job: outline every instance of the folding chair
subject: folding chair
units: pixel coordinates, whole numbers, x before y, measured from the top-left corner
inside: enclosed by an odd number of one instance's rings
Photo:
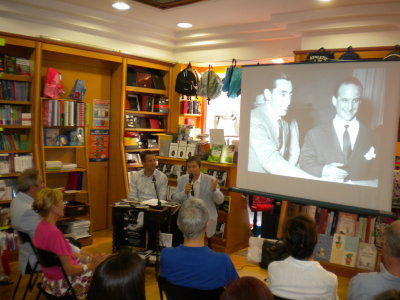
[[[203,290],[175,285],[171,283],[165,278],[161,276],[158,276],[158,282],[160,295],[160,299],[163,300],[163,291],[165,292],[168,298],[175,300],[188,300],[186,299],[195,300],[205,300],[203,299],[212,300],[219,300],[220,296],[224,290],[224,287],[220,287],[212,290]]]
[[[36,262],[33,268],[30,265],[29,261],[28,261],[25,272],[26,275],[30,275],[29,277],[29,281],[25,289],[22,300],[26,298],[28,291],[32,291],[33,286],[34,287],[37,280],[38,276],[41,271],[37,269],[38,265],[38,262]],[[17,233],[22,244],[28,243],[31,247],[36,257],[37,257],[37,253],[36,249],[32,243],[30,236],[28,234],[21,231],[17,231]],[[25,275],[21,273],[18,280],[15,288],[13,293],[12,300],[14,300],[22,278]]]
[[[77,300],[76,294],[59,258],[55,253],[41,249],[37,248],[36,247],[37,251],[38,261],[40,265],[47,268],[56,266],[60,267],[63,273],[65,279],[68,285],[68,288],[64,296],[58,297],[50,294],[45,291],[41,283],[38,283],[39,292],[38,292],[36,300],[38,300],[42,293],[50,300],[56,300],[54,299],[63,300]]]

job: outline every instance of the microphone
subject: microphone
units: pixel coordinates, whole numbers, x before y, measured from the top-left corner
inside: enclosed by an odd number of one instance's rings
[[[190,183],[192,188],[191,191],[191,195],[194,196],[193,181],[193,174],[189,174],[189,185]]]
[[[153,175],[152,180],[155,190],[157,199],[157,207],[153,207],[153,208],[160,209],[162,208],[161,203],[158,192],[156,184],[156,180],[155,175]]]

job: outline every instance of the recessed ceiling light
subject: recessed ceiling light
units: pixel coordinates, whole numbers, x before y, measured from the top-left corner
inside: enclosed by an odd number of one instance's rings
[[[331,0],[319,0],[319,2],[331,2]]]
[[[272,59],[272,62],[276,64],[284,63],[285,62],[284,59],[280,58],[275,58],[277,59]]]
[[[182,23],[177,23],[177,25],[179,28],[183,28],[188,29],[186,28],[191,28],[193,25],[190,23],[180,22]]]
[[[116,2],[112,4],[112,7],[119,10],[126,10],[130,9],[130,5],[129,5],[124,2]]]

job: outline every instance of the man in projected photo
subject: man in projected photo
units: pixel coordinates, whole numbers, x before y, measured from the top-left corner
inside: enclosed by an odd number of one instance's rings
[[[289,122],[284,119],[289,109],[291,102],[293,88],[291,80],[284,74],[282,73],[272,81],[271,89],[265,89],[262,96],[257,96],[256,103],[259,105],[251,111],[249,146],[249,157],[248,170],[252,172],[267,173],[286,176],[313,178],[296,166],[298,162],[300,152],[299,139],[299,131],[296,119]]]
[[[336,114],[334,118],[327,123],[318,126],[312,129],[306,134],[300,157],[300,167],[305,171],[312,175],[328,181],[344,182],[362,185],[377,186],[377,176],[375,172],[375,168],[376,156],[371,129],[357,119],[357,114],[361,104],[362,86],[360,81],[353,77],[339,83],[336,89],[336,94],[332,98],[332,103],[336,110]]]

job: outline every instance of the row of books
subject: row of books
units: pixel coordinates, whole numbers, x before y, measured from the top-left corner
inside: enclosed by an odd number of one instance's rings
[[[85,144],[84,128],[79,127],[72,129],[65,130],[61,130],[58,128],[44,128],[44,142],[45,146],[81,146]]]
[[[17,150],[28,150],[29,148],[29,135],[25,134],[20,134],[14,133],[6,134],[0,133],[0,150],[4,151]]]
[[[31,114],[29,113],[24,112],[24,108],[20,106],[10,105],[0,105],[0,125],[21,125],[30,126],[31,124]]]
[[[44,126],[85,126],[86,122],[86,103],[65,100],[53,100],[47,99],[43,101],[43,122]]]
[[[6,55],[0,54],[0,73],[5,73],[21,75],[30,75],[30,63],[29,59],[8,55]]]
[[[83,179],[84,173],[82,172],[72,172],[70,173],[69,174],[68,179],[66,187],[66,190],[72,191],[76,190],[78,191],[82,190],[83,186]]]
[[[125,116],[125,128],[143,128],[160,129],[164,128],[164,119],[162,118],[150,118],[140,117],[134,114],[130,113],[126,113]]]
[[[125,110],[143,111],[148,112],[154,112],[169,113],[169,98],[162,96],[154,96],[135,94],[128,94],[126,99],[125,106]]]
[[[124,136],[124,145],[126,150],[147,149],[153,149],[158,148],[158,136],[156,135],[151,134],[147,133],[130,131],[125,131]]]
[[[3,153],[1,154],[0,155],[0,174],[3,174],[18,173],[28,168],[32,168],[33,166],[33,161],[32,154],[9,154]]]
[[[183,175],[187,174],[187,167],[183,165],[178,165],[163,163],[159,163],[158,166],[158,170],[164,173],[167,177],[172,178],[178,178]],[[220,186],[225,186],[226,184],[227,176],[227,172],[225,171],[217,170],[213,169],[201,168],[201,171],[206,174],[210,175],[216,178]]]
[[[186,114],[201,114],[201,110],[200,101],[192,100],[181,100],[181,113]]]
[[[30,84],[29,82],[25,82],[8,80],[0,80],[0,99],[11,101],[29,101]]]
[[[1,179],[0,182],[0,201],[9,200],[13,199],[16,194],[14,187],[16,183],[16,179],[11,178],[9,179]]]
[[[190,157],[195,155],[196,151],[196,144],[190,143],[186,141],[180,141],[177,143],[167,142],[169,146],[168,155],[170,157],[184,159],[186,159]],[[160,151],[161,153],[161,148]]]

